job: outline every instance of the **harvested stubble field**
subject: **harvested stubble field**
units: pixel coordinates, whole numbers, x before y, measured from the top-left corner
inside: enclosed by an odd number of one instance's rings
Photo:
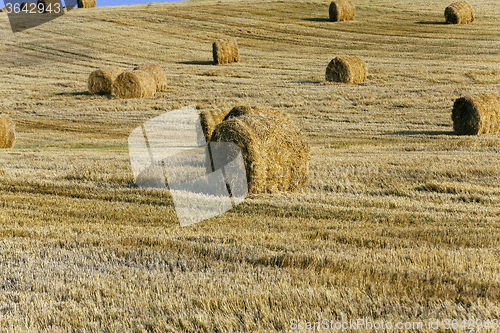
[[[454,100],[462,95],[500,89],[500,15],[496,1],[470,0],[477,16],[473,25],[445,25],[443,11],[450,1],[357,0],[355,21],[338,23],[328,22],[328,1],[216,1],[208,0],[75,10],[47,24],[12,35],[6,14],[0,15],[0,113],[9,115],[17,125],[16,147],[0,151],[0,332],[268,332],[289,330],[291,318],[305,321],[367,318],[394,322],[460,318],[487,319],[500,318],[500,135],[456,136],[452,133],[451,111]],[[143,122],[164,112],[195,103],[200,110],[231,108],[237,105],[259,105],[288,112],[312,144],[311,181],[304,193],[277,196],[255,195],[230,212],[190,227],[180,228],[168,192],[135,188],[128,159],[127,136]],[[88,73],[102,66],[118,66],[124,70],[146,62],[157,62],[164,68],[168,81],[167,89],[151,98],[125,100],[87,94]],[[331,59],[344,53],[358,56],[368,64],[368,81],[358,85],[324,83],[325,68]],[[211,65],[212,41],[226,37],[237,37],[241,63],[222,66]]]

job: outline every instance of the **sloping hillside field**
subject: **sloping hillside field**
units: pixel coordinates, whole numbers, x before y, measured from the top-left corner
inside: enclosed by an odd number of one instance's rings
[[[6,13],[0,13],[0,113],[9,115],[16,124],[17,138],[13,149],[0,150],[0,332],[252,332],[305,331],[319,321],[335,332],[360,319],[366,324],[346,329],[358,332],[370,331],[369,323],[426,332],[446,331],[446,325],[458,331],[470,328],[498,331],[500,316],[500,135],[456,136],[450,116],[454,100],[466,94],[500,90],[500,7],[496,1],[470,0],[477,19],[470,25],[444,25],[444,11],[450,0],[356,0],[355,20],[337,23],[328,21],[329,1],[214,1],[210,0],[150,4],[74,10],[46,24],[13,34]],[[286,111],[311,143],[310,181],[301,193],[276,195],[253,195],[233,209],[217,217],[181,228],[168,190],[142,189],[134,184],[126,140],[132,130],[151,118],[191,104],[202,110],[230,109],[238,105],[254,105]],[[148,99],[119,99],[87,93],[87,77],[96,68],[115,65],[126,71],[151,60],[163,66],[169,88]],[[368,81],[355,85],[325,82],[325,68],[336,55],[355,55],[367,62]],[[237,38],[241,63],[212,66],[212,42],[221,37]]]

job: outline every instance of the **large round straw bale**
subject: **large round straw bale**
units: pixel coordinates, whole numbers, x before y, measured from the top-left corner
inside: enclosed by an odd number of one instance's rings
[[[99,69],[94,71],[89,75],[88,82],[88,89],[91,94],[107,94],[111,93],[112,86],[116,79],[122,72],[118,67],[109,67],[107,68]]]
[[[5,116],[0,116],[0,148],[12,148],[14,144],[15,140],[15,125],[10,118],[11,117]]]
[[[213,43],[213,58],[215,64],[226,64],[228,63],[239,62],[239,52],[237,42],[233,37],[228,39],[220,39]]]
[[[353,3],[349,0],[335,0],[330,3],[329,12],[330,21],[334,22],[352,20],[355,15],[355,7]]]
[[[241,150],[245,164],[248,188],[248,193],[273,193],[285,191],[295,191],[305,184],[308,178],[308,165],[310,158],[310,147],[304,136],[289,119],[263,114],[244,115],[226,120],[215,127],[210,140],[212,142],[231,142],[236,144]],[[222,163],[230,163],[236,156],[225,151],[221,153],[214,152],[218,155],[225,153],[228,159]]]
[[[456,132],[461,135],[472,135],[494,133],[500,131],[500,93],[482,93],[458,98],[454,103],[452,114],[453,125]]]
[[[153,78],[148,72],[138,70],[136,71],[124,72],[119,75],[115,81],[112,87],[112,95],[122,98],[135,98],[148,97],[153,96],[156,90],[156,86],[155,82]]]
[[[208,142],[216,125],[217,125],[223,121],[225,117],[229,112],[225,110],[205,110],[200,112],[199,117],[200,115],[200,121],[205,141]]]
[[[466,24],[470,23],[474,21],[474,12],[472,6],[468,2],[464,1],[460,1],[451,4],[446,8],[444,13],[445,17],[447,23],[452,24]]]
[[[167,81],[165,73],[163,69],[160,65],[152,63],[146,63],[148,64],[144,64],[137,66],[139,67],[134,68],[134,70],[140,70],[145,71],[152,75],[155,81],[156,87],[156,91],[158,92],[165,91],[167,86]]]
[[[78,8],[91,8],[96,7],[96,0],[77,0],[77,4]]]
[[[367,70],[366,65],[364,61],[355,56],[341,56],[337,57],[330,62],[326,69],[326,73],[325,77],[326,81],[331,81],[349,83],[359,83],[367,80]]]
[[[57,14],[62,12],[62,8],[61,4],[59,0],[38,0],[37,3],[37,10],[38,10],[44,13],[53,13]],[[59,4],[59,7],[56,6],[56,4]],[[59,11],[59,12],[56,11],[60,10]]]

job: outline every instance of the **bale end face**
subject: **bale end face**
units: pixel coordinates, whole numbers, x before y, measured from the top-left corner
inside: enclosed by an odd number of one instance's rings
[[[500,94],[496,93],[482,93],[458,98],[454,103],[452,114],[452,118],[454,130],[458,135],[476,135],[500,132]]]
[[[367,70],[365,62],[357,57],[353,56],[343,56],[341,57],[337,57],[330,62],[326,69],[325,77],[326,81],[336,82],[351,83],[358,83],[366,81],[367,77]]]
[[[99,69],[94,71],[89,75],[88,82],[88,89],[91,94],[107,94],[111,93],[112,88],[113,84],[117,78],[122,72],[118,67],[108,67],[110,68]]]
[[[335,0],[330,3],[329,12],[329,17],[331,22],[345,21],[352,20],[355,15],[355,7],[353,3],[349,0]]]
[[[117,78],[114,83],[112,87],[112,95],[121,98],[137,98],[148,97],[153,96],[156,90],[156,86],[155,82],[153,78],[148,72],[142,71],[136,70],[138,71],[125,72],[121,73]]]
[[[11,148],[14,146],[15,138],[15,125],[11,119],[7,116],[0,116],[0,148],[4,149],[7,148]]]
[[[220,39],[213,43],[213,54],[214,64],[218,65],[221,64],[226,64],[230,63],[239,62],[239,52],[237,43],[235,39],[231,38],[229,39]]]
[[[453,3],[445,9],[445,13],[444,13],[447,24],[467,24],[473,22],[475,18],[474,13],[472,6],[467,2],[463,1]]]

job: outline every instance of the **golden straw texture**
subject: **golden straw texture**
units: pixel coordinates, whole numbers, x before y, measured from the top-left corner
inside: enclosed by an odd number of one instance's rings
[[[231,142],[236,144],[242,151],[247,177],[248,193],[263,193],[292,192],[298,190],[308,181],[308,165],[310,158],[310,146],[302,134],[288,117],[283,118],[266,114],[250,114],[232,118],[224,121],[215,127],[210,140],[212,142]],[[228,157],[226,163],[230,162],[235,156],[224,151]]]
[[[96,70],[92,72],[89,76],[88,81],[88,89],[91,94],[107,94],[111,93],[112,86],[116,79],[122,72],[118,67],[110,67]]]
[[[454,103],[452,117],[454,129],[458,134],[465,135],[471,135],[495,133],[500,131],[500,93],[483,93],[481,94],[471,95],[459,98]]]
[[[465,1],[461,1],[453,3],[445,9],[445,14],[444,12],[445,18],[447,23],[452,24],[467,24],[473,22],[475,18],[473,9],[469,3]]]
[[[367,70],[366,65],[364,61],[355,56],[340,56],[332,60],[327,67],[325,77],[326,81],[330,81],[348,83],[358,83],[366,81],[367,77]]]
[[[355,7],[353,3],[349,0],[335,0],[330,3],[329,12],[329,17],[332,22],[353,20],[355,14]]]
[[[148,72],[154,79],[155,81],[156,87],[156,91],[159,92],[165,91],[167,87],[167,81],[165,73],[163,69],[160,65],[153,63],[146,63],[148,64],[143,64],[133,69],[136,70],[140,70]]]
[[[15,125],[10,118],[11,117],[5,116],[0,116],[0,148],[12,148],[14,144],[15,140]]]
[[[96,7],[96,0],[77,0],[77,4],[78,8],[91,8]]]
[[[153,78],[148,72],[138,70],[136,71],[124,72],[119,75],[115,81],[112,88],[112,95],[121,98],[137,98],[148,97],[153,96],[156,90],[156,86],[155,82]]]
[[[215,64],[226,64],[235,62],[239,62],[239,52],[237,42],[233,37],[228,39],[220,39],[213,43],[213,58]]]

